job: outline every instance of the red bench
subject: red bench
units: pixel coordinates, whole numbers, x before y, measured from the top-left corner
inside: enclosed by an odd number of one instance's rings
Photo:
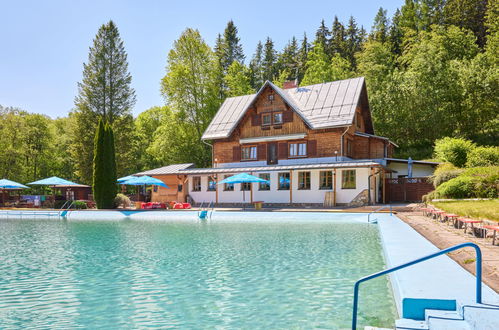
[[[496,233],[498,230],[499,232],[499,225],[483,225],[482,227],[488,230],[492,230],[493,232],[493,236],[492,245],[495,245]]]
[[[475,235],[474,228],[474,224],[477,224],[483,222],[480,220],[475,220],[464,218],[459,218],[456,220],[464,224],[464,233],[466,233],[468,224],[470,224],[470,225],[473,235]]]

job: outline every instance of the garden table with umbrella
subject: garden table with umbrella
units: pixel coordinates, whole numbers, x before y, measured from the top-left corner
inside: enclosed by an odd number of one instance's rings
[[[75,183],[55,176],[47,178],[29,183],[27,184],[30,185],[43,185],[51,187],[53,191],[53,197],[55,203],[55,188],[57,188],[57,186],[66,186],[81,185],[77,183]]]
[[[256,182],[261,183],[269,183],[269,181],[246,173],[240,173],[227,178],[217,183],[220,184],[227,184],[246,183],[252,183]],[[243,189],[243,204],[245,201],[245,192]]]
[[[149,185],[154,185],[161,186],[168,189],[169,187],[162,181],[156,178],[151,177],[144,175],[146,176],[131,177],[130,179],[121,181],[121,183],[119,180],[124,178],[117,179],[119,184],[126,185],[144,186]],[[139,194],[137,191],[137,198]]]
[[[6,204],[5,203],[5,199],[4,197],[5,191],[10,190],[26,189],[30,187],[28,187],[22,184],[6,179],[1,179],[0,182],[0,188],[2,191],[2,205]]]

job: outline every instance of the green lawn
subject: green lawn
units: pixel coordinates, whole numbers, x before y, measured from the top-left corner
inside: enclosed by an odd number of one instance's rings
[[[492,200],[466,201],[452,201],[432,202],[433,205],[438,208],[448,212],[468,217],[498,221],[499,221],[499,199],[494,199]]]

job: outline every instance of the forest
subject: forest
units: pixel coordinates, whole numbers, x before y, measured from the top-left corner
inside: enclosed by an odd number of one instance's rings
[[[42,114],[30,113],[13,105],[0,105],[0,177],[22,182],[27,182],[54,175],[91,185],[94,138],[99,119],[104,118],[114,129],[117,171],[118,177],[169,164],[193,162],[198,166],[211,166],[211,148],[200,141],[201,135],[226,97],[255,93],[267,79],[281,86],[284,81],[297,79],[301,86],[361,76],[365,76],[376,135],[387,136],[399,145],[395,156],[399,158],[432,159],[435,141],[447,137],[467,139],[479,146],[498,146],[499,136],[499,0],[406,0],[390,18],[383,8],[379,9],[369,30],[357,24],[353,16],[343,23],[335,16],[319,22],[315,35],[292,36],[282,50],[276,50],[271,36],[264,36],[250,55],[243,50],[235,22],[229,21],[213,47],[207,44],[197,29],[186,28],[166,55],[165,75],[158,83],[165,102],[142,112],[135,119],[132,114],[136,97],[128,67],[126,51],[117,26],[111,21],[101,26],[96,35],[83,68],[74,105],[67,116],[54,119]]]

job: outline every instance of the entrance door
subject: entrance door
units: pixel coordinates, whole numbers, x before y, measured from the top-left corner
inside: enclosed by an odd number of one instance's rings
[[[270,165],[277,164],[278,160],[277,155],[277,143],[269,143],[267,146],[267,164]]]

